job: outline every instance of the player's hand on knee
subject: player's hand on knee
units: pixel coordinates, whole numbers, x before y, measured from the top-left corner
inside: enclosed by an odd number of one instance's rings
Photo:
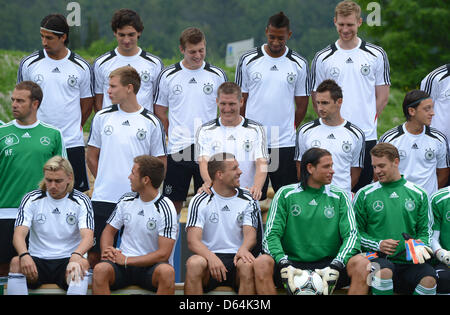
[[[70,284],[71,282],[78,283],[82,280],[84,276],[82,270],[81,265],[77,262],[69,262],[66,269],[66,280],[67,284]]]

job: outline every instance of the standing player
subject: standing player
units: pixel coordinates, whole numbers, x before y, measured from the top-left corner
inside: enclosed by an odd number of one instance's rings
[[[429,206],[427,193],[417,185],[403,178],[399,170],[400,156],[396,147],[388,143],[379,143],[371,151],[372,164],[378,181],[359,190],[354,199],[354,206],[358,228],[361,238],[361,247],[363,251],[376,252],[379,257],[370,261],[378,267],[372,279],[372,294],[388,295],[397,292],[409,294],[436,294],[436,273],[431,265],[424,263],[426,259],[430,258],[431,248],[429,248],[431,237],[432,214]],[[412,238],[407,249],[403,233],[407,234]]]
[[[372,181],[373,174],[369,153],[371,148],[377,143],[377,121],[388,101],[390,85],[389,63],[385,51],[380,47],[376,46],[361,39],[357,36],[358,28],[362,25],[361,8],[354,1],[342,1],[336,7],[334,21],[339,37],[337,41],[317,53],[311,64],[311,80],[313,106],[317,113],[315,94],[318,85],[325,79],[334,79],[342,88],[344,97],[341,112],[343,118],[350,121],[365,132],[365,158],[364,167],[361,173],[359,181],[353,188],[354,192]]]
[[[195,149],[195,133],[201,125],[217,117],[217,107],[216,103],[217,89],[227,78],[223,70],[204,61],[206,54],[206,40],[202,31],[197,28],[191,27],[184,30],[180,37],[180,50],[184,57],[181,61],[164,69],[158,79],[154,108],[156,114],[163,122],[168,138],[168,149],[167,174],[164,184],[164,194],[170,198],[174,203],[178,213],[180,213],[183,203],[186,198],[192,177],[194,178],[195,192],[202,184],[202,180],[197,162],[194,155]]]
[[[61,132],[56,128],[37,120],[37,112],[43,97],[42,90],[36,83],[29,81],[24,81],[16,85],[11,97],[12,105],[12,113],[15,119],[0,127],[0,251],[0,276],[7,275],[11,258],[16,255],[12,242],[15,221],[20,203],[24,195],[38,187],[38,183],[42,178],[42,167],[48,159],[56,155],[67,156]]]
[[[429,94],[434,103],[435,114],[431,122],[431,126],[442,132],[449,140],[450,136],[450,126],[449,122],[450,118],[450,63],[449,64],[443,65],[437,68],[427,75],[422,81],[420,87],[421,90]]]
[[[265,194],[262,190],[267,174],[267,163],[268,159],[266,139],[264,131],[260,124],[240,115],[240,109],[243,103],[243,99],[240,87],[236,83],[230,82],[225,82],[218,88],[217,95],[217,103],[220,113],[219,117],[205,124],[198,130],[196,138],[197,150],[200,172],[204,182],[203,189],[209,193],[212,181],[208,173],[208,160],[215,154],[221,152],[228,152],[235,155],[242,173],[241,178],[241,187],[249,189],[250,193],[255,200],[265,199]]]
[[[160,159],[147,155],[134,157],[134,164],[129,177],[132,193],[125,194],[118,203],[101,236],[102,262],[96,265],[93,274],[93,294],[110,294],[110,290],[119,289],[129,285],[136,284],[146,289],[155,291],[159,294],[174,294],[175,286],[175,272],[173,267],[167,263],[174,247],[177,234],[177,217],[175,209],[172,203],[168,198],[161,196],[158,190],[164,178],[165,172],[165,165]],[[114,237],[122,228],[123,230],[120,247],[116,249],[114,245]]]
[[[439,131],[430,126],[434,112],[433,101],[426,92],[418,90],[414,90],[406,93],[403,103],[403,112],[407,122],[393,128],[380,137],[379,142],[387,142],[392,144],[398,149],[400,156],[400,161],[399,168],[402,175],[408,180],[424,188],[430,196],[440,188],[446,186],[449,174],[449,166],[448,145],[446,137]]]
[[[138,103],[149,111],[153,113],[153,97],[156,80],[163,67],[161,59],[141,49],[138,45],[138,41],[143,32],[144,26],[139,16],[135,11],[128,9],[120,9],[114,13],[111,22],[111,27],[118,44],[117,48],[104,54],[95,60],[93,67],[94,74],[95,102],[95,112],[113,104],[108,96],[109,74],[114,70],[123,66],[132,66],[137,70],[141,78],[141,86],[137,95]]]
[[[8,282],[8,295],[28,294],[27,281],[30,288],[36,288],[46,283],[55,283],[69,294],[79,294],[86,295],[88,287],[89,278],[87,274],[89,263],[83,256],[93,244],[93,216],[91,203],[88,197],[82,193],[74,189],[73,169],[67,159],[55,156],[46,162],[43,168],[44,175],[38,190],[34,190],[25,195],[21,203],[15,226],[13,243],[18,255],[12,259]],[[29,241],[26,239],[29,233]]]
[[[188,218],[186,228],[189,249],[195,254],[186,261],[185,294],[202,294],[203,290],[209,291],[220,285],[232,286],[240,294],[255,294],[253,271],[253,262],[255,258],[252,251],[257,239],[256,232],[260,210],[257,203],[249,193],[239,188],[241,171],[234,155],[227,153],[219,153],[211,156],[207,166],[209,177],[213,179],[211,188],[212,194],[208,195],[204,192],[197,194],[191,201],[189,205]]]
[[[67,155],[75,174],[75,188],[80,191],[89,191],[89,184],[86,167],[85,156],[85,146],[82,127],[90,115],[94,101],[91,80],[91,68],[88,62],[67,48],[69,41],[69,27],[64,16],[57,14],[52,14],[45,17],[41,22],[40,31],[43,49],[36,52],[22,59],[18,71],[18,82],[29,80],[39,84],[43,91],[44,97],[38,111],[38,119],[59,128],[62,132],[67,150]]]
[[[300,183],[284,186],[275,195],[269,210],[263,244],[265,253],[257,258],[254,264],[256,289],[258,294],[276,294],[276,286],[279,287],[295,273],[301,273],[304,269],[316,270],[321,276],[324,283],[324,295],[332,294],[335,287],[339,288],[350,284],[348,294],[367,294],[368,288],[366,283],[368,260],[359,254],[360,250],[360,243],[352,206],[348,194],[340,188],[330,184],[333,174],[331,153],[324,149],[318,148],[311,148],[305,152],[301,158],[301,176]],[[288,293],[294,292],[288,285]]]
[[[434,216],[433,229],[433,233],[431,247],[438,261],[435,267],[437,275],[437,293],[450,294],[450,209],[450,187],[446,187],[441,189],[431,196],[431,207]]]
[[[295,131],[304,118],[307,110],[309,96],[308,73],[308,62],[301,56],[285,45],[292,34],[288,17],[281,12],[270,17],[265,32],[267,39],[267,43],[248,52],[242,56],[236,69],[236,81],[241,87],[244,98],[244,103],[241,109],[241,116],[261,123],[266,129],[270,158],[269,172],[264,191],[266,191],[269,179],[274,190],[277,191],[281,186],[297,182],[294,157],[295,149]]]
[[[114,105],[97,112],[92,122],[91,131],[88,142],[87,161],[89,168],[95,179],[92,201],[94,210],[95,222],[95,238],[96,242],[89,254],[89,260],[93,268],[100,258],[99,240],[103,229],[121,196],[130,190],[130,185],[127,179],[128,173],[132,167],[133,158],[139,155],[146,154],[158,157],[166,164],[165,134],[161,123],[157,117],[138,103],[136,96],[139,90],[141,80],[137,71],[133,67],[125,66],[111,72],[108,93]]]
[[[364,161],[365,143],[364,133],[359,128],[343,118],[340,113],[340,110],[343,100],[342,90],[336,82],[332,80],[324,80],[318,87],[316,91],[316,98],[317,110],[320,118],[305,124],[298,129],[297,136],[296,150],[297,170],[297,177],[301,179],[300,169],[301,161],[301,157],[306,150],[312,147],[318,147],[325,148],[332,153],[334,174],[332,184],[341,188],[351,194],[351,189],[358,181]]]

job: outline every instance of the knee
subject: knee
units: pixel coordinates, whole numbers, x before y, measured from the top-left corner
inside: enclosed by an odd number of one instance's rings
[[[208,264],[205,258],[201,256],[197,255],[192,255],[194,256],[189,257],[187,261],[186,262],[186,268],[187,274],[200,276],[207,268]]]
[[[432,288],[437,285],[435,284],[437,283],[435,278],[431,276],[427,276],[421,279],[423,280],[420,281],[420,285],[426,288]]]
[[[349,259],[349,260],[347,264],[347,272],[349,276],[352,280],[356,280],[359,279],[365,281],[367,278],[370,272],[371,266],[370,261],[366,258],[360,255],[356,255]]]
[[[238,275],[240,279],[244,279],[249,280],[249,281],[254,279],[254,268],[253,263],[244,262],[241,260],[240,259],[237,263],[236,268]]]
[[[94,267],[93,274],[93,281],[102,281],[106,279],[111,279],[113,275],[114,271],[112,266],[109,263],[101,262]]]
[[[261,255],[254,261],[253,265],[254,273],[255,277],[261,279],[269,277],[271,278],[273,275],[273,271],[275,263],[275,262],[271,256],[267,255]]]
[[[169,264],[165,263],[157,266],[155,270],[155,276],[159,285],[163,285],[167,287],[171,287],[175,285],[175,271],[173,267]]]

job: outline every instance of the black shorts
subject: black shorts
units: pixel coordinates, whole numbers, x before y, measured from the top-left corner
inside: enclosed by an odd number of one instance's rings
[[[322,269],[328,267],[333,260],[333,258],[327,258],[322,260],[314,262],[298,262],[292,261],[294,267],[298,269],[315,271],[315,269]],[[350,279],[347,273],[346,267],[344,268],[344,272],[340,272],[339,276],[338,281],[335,288],[339,289],[350,285]],[[274,270],[274,282],[277,288],[284,288],[281,278],[280,271],[281,271],[278,265],[275,265]]]
[[[219,286],[228,286],[232,287],[235,292],[238,292],[238,288],[236,276],[236,267],[233,261],[236,254],[226,254],[216,253],[216,255],[223,263],[226,269],[227,269],[226,280],[222,282],[218,281],[211,276],[205,287],[203,288],[205,293],[213,290]]]
[[[203,183],[200,173],[199,166],[195,159],[194,152],[195,154],[194,145],[192,145],[177,153],[168,155],[167,160],[167,171],[162,193],[172,201],[185,201],[188,194],[189,189],[192,177],[194,178],[194,192],[196,193]]]
[[[31,289],[36,289],[42,285],[47,283],[56,284],[61,288],[67,291],[68,287],[65,275],[68,263],[69,263],[70,257],[59,259],[52,259],[52,260],[35,257],[32,256],[37,268],[38,276],[38,280],[33,283],[28,283],[28,287]]]
[[[144,289],[156,292],[157,288],[153,286],[152,281],[153,274],[157,266],[163,263],[158,263],[154,265],[147,267],[143,267],[129,266],[126,268],[123,266],[114,263],[108,260],[103,260],[100,262],[105,262],[110,264],[113,267],[115,275],[115,282],[111,285],[110,290],[116,290],[132,285],[137,285]]]
[[[296,163],[294,159],[295,155],[295,147],[285,147],[283,148],[269,148],[269,154],[270,160],[268,168],[268,175],[265,183],[263,187],[263,196],[261,200],[265,199],[269,182],[269,178],[273,189],[276,194],[277,190],[283,186],[291,184],[298,182],[297,177]]]
[[[373,167],[371,161],[371,159],[370,150],[376,145],[377,141],[375,140],[365,141],[365,149],[364,166],[362,170],[358,181],[356,185],[353,187],[352,192],[356,193],[358,190],[367,185],[371,183],[373,179]]]
[[[385,258],[378,258],[371,260],[372,266],[373,267],[381,269],[387,268],[393,271],[393,278],[394,292],[404,294],[412,294],[419,283],[424,277],[428,276],[432,277],[436,279],[436,273],[435,269],[431,265],[427,263],[421,264],[397,264],[392,262]]]
[[[437,279],[437,293],[440,294],[450,294],[450,267],[442,263],[435,266],[434,267],[436,271]]]
[[[14,247],[12,242],[13,238],[15,222],[15,219],[0,219],[0,264],[9,264],[12,258],[18,255]]]
[[[107,220],[109,219],[115,208],[117,204],[106,202],[96,201],[92,201],[92,205],[94,214],[94,244],[90,251],[91,252],[95,252],[100,253],[101,249],[100,248],[100,241],[101,235],[106,225]],[[116,234],[114,245],[117,243],[118,234]]]
[[[71,164],[74,172],[74,188],[82,192],[89,191],[89,181],[87,173],[86,163],[85,156],[85,149],[82,145],[81,147],[74,147],[66,149],[67,153],[67,157]]]

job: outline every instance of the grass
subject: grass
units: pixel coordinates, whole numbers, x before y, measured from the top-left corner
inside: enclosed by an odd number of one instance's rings
[[[17,71],[21,58],[29,54],[25,52],[0,50],[0,120],[6,122],[13,119],[10,107],[10,97],[15,85],[17,76]],[[380,136],[386,131],[403,122],[404,120],[401,106],[404,96],[404,92],[394,88],[391,88],[388,104],[387,105],[378,121],[378,136]],[[315,119],[316,115],[310,103],[304,122],[307,122]],[[216,65],[224,69],[227,74],[229,81],[234,80],[234,68],[228,68],[221,64]],[[88,61],[93,62],[97,56],[88,56],[86,51],[77,52]],[[170,59],[163,59],[164,65],[170,65],[180,60],[174,57]],[[84,132],[89,132],[90,124],[94,115],[93,112],[84,127]]]

